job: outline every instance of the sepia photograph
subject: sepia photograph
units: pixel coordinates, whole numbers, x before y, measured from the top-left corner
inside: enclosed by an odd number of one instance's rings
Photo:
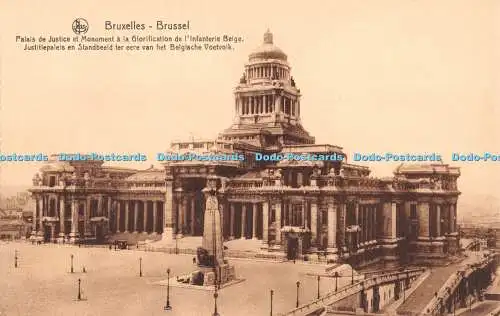
[[[495,0],[377,0],[285,1],[173,0],[84,2],[5,0],[0,1],[0,316],[99,316],[103,315],[278,316],[388,315],[393,316],[500,315],[500,129],[500,2]]]

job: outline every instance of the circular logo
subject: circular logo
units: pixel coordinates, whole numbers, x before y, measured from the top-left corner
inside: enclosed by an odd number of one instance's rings
[[[72,29],[74,33],[78,35],[87,33],[89,26],[87,20],[86,20],[82,18],[78,18],[74,20],[72,24]]]

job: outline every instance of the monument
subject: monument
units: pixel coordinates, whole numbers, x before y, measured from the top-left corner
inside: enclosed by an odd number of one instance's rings
[[[230,266],[224,258],[223,247],[223,242],[221,226],[221,212],[220,214],[218,199],[216,194],[217,190],[217,179],[207,179],[207,186],[203,191],[206,201],[204,215],[204,226],[202,242],[202,247],[197,248],[197,257],[199,270],[191,273],[190,284],[197,285],[210,286],[215,285],[219,287],[231,281],[235,280],[235,270],[233,266]]]

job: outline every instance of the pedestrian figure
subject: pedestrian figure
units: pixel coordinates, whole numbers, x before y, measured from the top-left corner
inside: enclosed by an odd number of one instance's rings
[[[196,257],[193,257],[192,261],[193,259],[193,264],[196,264]]]
[[[86,273],[86,269],[84,265],[82,268],[82,272],[85,273]]]
[[[109,244],[109,250],[112,250],[112,244]]]

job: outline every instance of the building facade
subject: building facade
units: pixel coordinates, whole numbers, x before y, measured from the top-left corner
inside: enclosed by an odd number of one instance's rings
[[[186,236],[199,236],[203,235],[204,187],[215,186],[221,212],[222,234],[226,241],[240,238],[261,240],[261,250],[286,254],[290,258],[325,255],[332,261],[341,259],[355,263],[379,260],[415,260],[441,259],[458,251],[457,216],[458,180],[460,169],[443,164],[410,164],[398,166],[391,178],[371,178],[369,168],[348,163],[346,156],[341,147],[317,143],[301,124],[301,92],[292,76],[286,54],[273,44],[273,35],[268,31],[261,46],[251,53],[239,83],[234,91],[234,122],[214,140],[196,140],[172,143],[170,151],[178,156],[163,164],[163,169],[137,170],[105,166],[102,161],[49,161],[33,179],[32,196],[36,203],[34,236],[50,241],[94,240],[100,242],[119,236],[169,240]],[[200,155],[228,158],[226,159],[178,159]]]

